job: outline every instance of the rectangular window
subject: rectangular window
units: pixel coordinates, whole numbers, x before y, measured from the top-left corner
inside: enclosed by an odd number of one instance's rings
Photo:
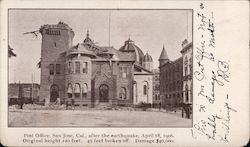
[[[122,76],[122,67],[119,67],[119,74],[121,78]]]
[[[68,67],[68,74],[72,73],[71,72],[71,64],[73,63],[69,62]]]
[[[143,94],[146,95],[147,95],[147,85],[144,85],[143,88]]]
[[[185,76],[186,76],[188,71],[187,70],[187,66],[185,66]]]
[[[51,64],[49,65],[50,75],[54,75],[54,64]]]
[[[120,77],[125,78],[127,78],[128,72],[129,72],[128,67],[121,67],[119,68],[120,72]]]
[[[56,64],[56,74],[60,74],[60,69],[61,71],[60,67],[60,64]]]
[[[83,71],[82,69],[83,73],[87,73],[88,71],[87,72],[88,64],[87,62],[83,62]]]
[[[75,73],[80,73],[80,63],[81,62],[77,61],[75,63]]]

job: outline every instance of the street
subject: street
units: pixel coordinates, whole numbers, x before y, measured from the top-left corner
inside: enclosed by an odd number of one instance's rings
[[[9,109],[9,126],[15,126],[22,127],[26,126],[33,127],[66,127],[64,126],[71,127],[182,127],[180,128],[187,127],[191,127],[192,123],[192,119],[181,118],[181,116],[177,114],[173,113],[169,113],[156,111],[130,111],[122,110],[118,111],[112,110],[31,110]]]

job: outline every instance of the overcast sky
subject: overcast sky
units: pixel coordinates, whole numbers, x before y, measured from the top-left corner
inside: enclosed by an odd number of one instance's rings
[[[87,29],[89,29],[90,34],[90,38],[96,42],[101,46],[108,46],[109,41],[109,13],[111,17],[111,40],[110,38],[111,45],[118,49],[123,45],[126,40],[130,37],[135,43],[144,53],[148,52],[153,57],[154,63],[154,68],[158,68],[159,64],[158,60],[164,44],[168,55],[172,61],[181,56],[180,50],[182,41],[187,38],[191,41],[192,37],[192,12],[185,10],[9,10],[9,44],[17,55],[9,60],[9,82],[11,83],[20,81],[26,83],[31,82],[32,73],[34,77],[34,82],[40,83],[40,69],[36,67],[41,55],[41,35],[39,35],[38,39],[34,38],[32,34],[27,35],[23,35],[24,32],[38,30],[42,24],[56,24],[60,21],[67,23],[72,28],[75,33],[75,35],[73,43],[76,44],[83,41],[86,36]]]

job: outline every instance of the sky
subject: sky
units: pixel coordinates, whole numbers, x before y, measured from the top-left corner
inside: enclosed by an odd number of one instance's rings
[[[85,10],[27,10],[29,9],[21,10],[13,9],[9,11],[9,44],[17,55],[17,57],[13,57],[9,59],[9,83],[21,82],[22,83],[31,83],[33,78],[33,82],[40,83],[40,69],[37,68],[37,64],[41,56],[41,43],[42,37],[40,34],[37,38],[30,34],[25,35],[22,33],[38,30],[43,24],[56,24],[60,21],[62,21],[70,26],[75,33],[73,44],[81,43],[85,39],[87,30],[89,30],[90,38],[100,46],[109,46],[109,17],[110,19],[110,45],[117,49],[119,49],[129,37],[144,53],[148,52],[152,56],[154,68],[158,68],[159,64],[158,59],[164,45],[170,60],[174,60],[181,57],[180,49],[182,49],[181,44],[184,39],[192,40],[192,10]]]

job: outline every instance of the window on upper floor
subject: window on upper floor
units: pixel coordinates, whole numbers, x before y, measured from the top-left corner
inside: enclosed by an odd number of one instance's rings
[[[87,62],[83,62],[83,66],[82,71],[84,73],[88,73],[88,69],[87,71],[88,67],[88,63]]]
[[[75,73],[80,73],[80,63],[81,62],[77,61],[75,63]]]
[[[184,70],[184,74],[186,77],[188,73],[188,69],[187,66],[185,66]]]
[[[128,72],[129,74],[129,70],[128,67],[122,66],[124,67],[119,67],[120,77],[123,78],[127,78]]]
[[[147,95],[147,85],[144,85],[143,88],[143,94],[146,95]]]
[[[74,69],[73,71],[73,66],[72,62],[69,62],[68,67],[68,72],[69,74],[73,73]]]
[[[49,67],[49,69],[50,75],[54,75],[54,64],[50,64]]]
[[[60,74],[61,70],[61,65],[60,64],[56,64],[56,74]]]

